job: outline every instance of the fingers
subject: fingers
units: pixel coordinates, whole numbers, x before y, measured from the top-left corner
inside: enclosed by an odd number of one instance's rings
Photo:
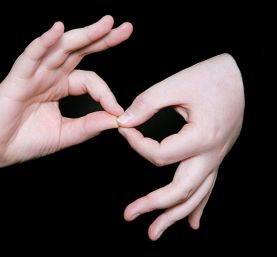
[[[75,70],[70,74],[69,79],[69,90],[68,88],[69,95],[80,95],[88,93],[95,101],[100,102],[101,106],[103,107],[105,111],[109,112],[111,114],[118,116],[123,113],[122,107],[117,103],[116,99],[111,91],[107,85],[96,73],[89,71]]]
[[[200,227],[200,220],[204,209],[208,201],[212,191],[211,189],[210,191],[200,203],[193,212],[189,215],[188,220],[189,223],[191,227],[192,228],[196,230],[197,229]]]
[[[185,201],[190,198],[193,194],[199,187],[207,177],[210,174],[205,164],[202,162],[200,157],[195,157],[180,164],[177,170],[173,181],[168,185],[155,191],[154,191],[130,204],[126,209],[124,215],[126,220],[130,221],[136,218],[140,215],[144,213],[152,211],[156,209],[161,209],[168,208]]]
[[[217,172],[217,170],[214,171],[215,175],[214,181],[209,193],[205,196],[205,197],[195,209],[189,216],[188,219],[189,225],[190,223],[191,228],[196,229],[198,229],[200,226],[200,220],[204,209],[209,199],[216,180]]]
[[[34,40],[26,49],[26,53],[32,60],[37,61],[45,54],[46,54],[49,48],[54,45],[63,34],[64,30],[64,26],[62,22],[56,22],[50,30],[46,32],[40,37]]]
[[[138,199],[126,207],[124,214],[124,217],[126,221],[131,221],[133,220],[142,214],[145,213],[152,211],[156,209],[166,208],[170,206],[176,199],[181,198],[182,192],[178,187],[176,191],[175,184],[171,183],[170,184],[164,187],[152,192],[149,194],[143,197]]]
[[[92,45],[90,45],[87,47],[81,50],[80,52],[83,56],[92,53],[102,51],[115,46],[128,39],[133,31],[133,27],[131,23],[127,22],[123,23],[119,27],[114,29],[108,34],[104,37],[99,40]]]
[[[178,76],[178,73],[169,78],[151,87],[137,97],[123,115],[119,117],[118,121],[120,126],[125,127],[134,127],[139,125],[145,122],[150,118],[162,108],[168,106],[173,106],[180,105],[185,106],[184,94],[180,92],[180,91],[185,83],[184,79],[180,80],[182,76]]]
[[[48,56],[44,59],[43,64],[49,68],[56,68],[62,65],[71,53],[75,51],[79,50],[93,43],[103,37],[111,31],[114,21],[110,15],[105,16],[97,22],[89,26],[82,28],[72,30],[65,33],[63,37],[55,47],[52,52],[52,54]]]
[[[97,112],[91,113],[83,117],[75,119],[63,118],[63,121],[61,130],[60,145],[60,149],[61,149],[77,144],[81,143],[97,135],[101,132],[108,129],[116,128],[118,125],[116,121],[116,117],[104,111]]]
[[[48,68],[46,69],[56,69],[65,63],[64,71],[66,66],[68,72],[72,71],[85,55],[95,52],[103,50],[116,45],[127,39],[132,34],[132,25],[129,23],[125,23],[117,28],[112,30],[112,28],[114,21],[110,15],[105,16],[97,22],[89,26],[82,28],[72,30],[64,34],[64,25],[60,22],[55,23],[51,29],[35,40],[28,46],[24,52],[18,59],[14,66],[13,70],[20,78],[26,78],[34,74],[40,64]]]
[[[155,140],[143,136],[141,132],[136,129],[132,128],[119,128],[119,133],[124,136],[133,149],[145,158],[157,166],[162,166],[177,162],[183,160],[200,153],[201,151],[205,150],[205,142],[202,138],[202,134],[200,130],[191,124],[186,124],[183,128],[179,133],[171,135],[163,140],[159,143]]]
[[[46,55],[51,47],[62,37],[64,30],[64,25],[60,22],[56,22],[52,27],[52,28],[36,39],[28,45],[23,53],[17,60],[11,72],[16,73],[17,76],[23,78],[27,78],[33,74],[40,63],[41,59]]]
[[[129,38],[133,30],[132,24],[126,22],[121,25],[117,28],[114,29],[109,33],[102,38],[92,44],[90,44],[76,52],[71,54],[67,59],[63,65],[63,68],[65,71],[74,69],[84,56],[97,52],[102,51],[117,45],[126,40]]]
[[[166,229],[175,223],[175,222],[184,218],[188,215],[194,210],[210,191],[211,187],[212,187],[215,176],[214,172],[207,177],[207,178],[195,193],[186,201],[185,202],[171,208],[166,211],[162,214],[153,222],[149,228],[149,229],[148,233],[151,240],[157,240]]]
[[[61,42],[62,47],[65,52],[70,52],[81,49],[82,48],[98,40],[103,37],[108,33],[110,32],[113,26],[114,22],[113,17],[109,15],[105,15],[107,16],[102,17],[99,21],[89,26],[82,28],[72,30],[66,33],[65,34]]]
[[[70,119],[64,118],[61,133],[61,148],[63,148],[80,143],[95,136],[101,132],[101,131],[113,128],[117,128],[118,126],[115,115],[119,115],[123,113],[123,109],[120,107],[111,91],[104,81],[96,74],[93,72],[76,70],[70,74],[69,79],[69,87],[68,91],[69,95],[79,95],[87,93],[95,100],[99,102],[102,106],[106,112],[98,112],[92,113],[80,118],[76,119]]]

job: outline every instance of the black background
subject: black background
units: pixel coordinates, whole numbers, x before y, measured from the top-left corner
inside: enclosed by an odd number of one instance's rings
[[[125,21],[131,21],[135,27],[131,39],[119,46],[102,53],[87,57],[78,68],[95,71],[107,82],[122,106],[126,108],[138,94],[159,81],[195,63],[224,52],[231,53],[237,61],[243,76],[246,95],[246,109],[244,126],[240,137],[230,154],[226,158],[221,167],[215,188],[203,215],[200,231],[192,231],[189,227],[186,219],[179,222],[166,231],[159,241],[151,242],[147,236],[147,229],[159,212],[144,215],[132,223],[127,223],[122,219],[125,206],[140,196],[166,184],[172,179],[176,165],[159,168],[155,167],[130,149],[126,141],[114,130],[104,132],[99,136],[82,144],[44,158],[5,168],[0,170],[0,234],[5,239],[1,246],[12,243],[10,250],[20,249],[41,253],[45,252],[76,253],[80,256],[84,252],[90,255],[100,250],[103,255],[111,250],[115,253],[126,254],[140,253],[161,255],[169,250],[173,256],[180,254],[218,253],[223,256],[227,253],[263,249],[268,249],[261,243],[267,234],[265,229],[269,227],[270,204],[266,201],[268,182],[264,174],[269,173],[261,159],[262,140],[259,134],[264,125],[259,120],[263,117],[265,98],[268,93],[264,79],[266,64],[269,22],[264,18],[269,16],[262,7],[249,6],[244,11],[240,5],[226,4],[215,8],[198,3],[195,7],[170,1],[166,4],[134,2],[122,3],[114,1],[102,3],[80,1],[70,4],[59,5],[49,2],[37,2],[37,4],[9,4],[1,10],[9,15],[0,17],[1,29],[1,50],[0,80],[4,79],[16,58],[29,42],[49,28],[55,20],[62,20],[65,24],[66,30],[87,25],[94,22],[106,14],[114,15],[116,26]],[[154,129],[161,137],[178,130],[183,124],[179,116],[165,113],[170,122],[158,118],[149,125],[148,132],[153,134]],[[61,103],[64,114],[74,116],[91,110],[92,106],[87,97],[65,100]]]

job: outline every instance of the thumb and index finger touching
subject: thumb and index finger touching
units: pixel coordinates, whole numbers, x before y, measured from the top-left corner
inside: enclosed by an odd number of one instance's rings
[[[80,118],[67,118],[63,117],[61,136],[63,137],[61,138],[62,148],[77,144],[94,137],[102,131],[113,128],[117,128],[118,124],[116,118],[124,112],[122,108],[117,102],[115,97],[106,83],[95,73],[90,71],[76,70],[69,75],[69,94],[74,96],[81,95],[88,93],[91,97],[91,98],[100,103],[104,110],[90,113]]]
[[[68,77],[69,84],[68,89],[68,95],[80,95],[88,93],[93,99],[100,103],[104,110],[97,112],[87,114],[86,116],[75,119],[63,118],[61,136],[61,140],[62,148],[82,142],[98,134],[104,130],[119,127],[116,118],[124,112],[121,106],[117,102],[115,97],[106,83],[94,72],[78,70],[74,70]],[[80,56],[82,57],[88,54],[104,50],[119,44],[129,38],[132,32],[132,25],[129,23],[125,23],[115,29],[111,30],[109,34],[99,31],[105,33],[97,41],[93,40],[87,47],[84,47]],[[74,68],[81,58],[76,55],[71,56],[65,65],[68,67]],[[104,25],[109,29],[112,25],[112,17],[106,16],[97,23],[102,21],[109,22],[108,26]],[[69,34],[74,32],[75,34],[80,30],[70,31]],[[75,41],[70,40],[70,44],[72,45]],[[85,36],[83,41],[87,40]]]
[[[158,166],[162,166],[180,161],[191,156],[197,152],[199,139],[197,129],[195,129],[193,123],[186,124],[178,133],[167,137],[159,143],[160,142],[144,136],[141,132],[134,128],[135,127],[145,122],[161,109],[168,106],[179,106],[183,104],[180,95],[180,89],[178,84],[170,84],[170,80],[169,83],[160,82],[147,90],[137,97],[128,109],[117,120],[119,124],[119,131],[126,139],[134,150],[154,164]],[[186,118],[186,114],[182,113],[178,108],[176,110],[183,116]]]

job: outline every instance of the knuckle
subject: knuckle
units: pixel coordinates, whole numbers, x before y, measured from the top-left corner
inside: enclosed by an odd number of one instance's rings
[[[186,181],[178,179],[175,178],[171,183],[172,188],[174,191],[178,191],[178,195],[179,195],[177,202],[177,204],[183,203],[189,199],[193,194],[194,192],[194,188],[191,186],[185,185]]]
[[[165,160],[162,158],[160,157],[162,156],[157,155],[152,158],[152,162],[155,166],[160,167],[165,166],[166,164]]]
[[[44,48],[46,48],[45,41],[45,34],[42,35],[33,40],[33,42],[31,44],[40,46]]]
[[[137,105],[137,108],[146,108],[150,107],[151,100],[149,98],[147,94],[144,93],[140,95],[135,98],[134,103],[136,107]]]
[[[73,52],[75,53],[71,53],[70,58],[69,56],[68,61],[69,59],[74,60],[75,64],[77,62],[78,63],[83,57],[82,53],[80,52]]]
[[[88,73],[89,75],[94,77],[98,76],[96,72],[94,71],[88,71]]]
[[[193,193],[193,190],[190,188],[185,188],[181,191],[183,191],[182,194],[182,201],[186,201],[190,198]]]
[[[87,82],[91,82],[91,80],[94,80],[97,76],[97,74],[93,71],[85,71]]]
[[[160,149],[161,150],[156,151],[156,152],[153,157],[152,160],[153,164],[159,167],[161,167],[169,164],[170,162],[170,157],[164,153],[164,151]]]

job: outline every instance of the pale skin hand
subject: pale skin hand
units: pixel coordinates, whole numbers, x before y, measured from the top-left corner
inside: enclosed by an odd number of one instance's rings
[[[165,230],[175,222],[188,216],[188,220],[192,228],[197,229],[200,224],[201,215],[210,195],[216,179],[218,169],[224,157],[231,148],[239,135],[243,121],[244,105],[244,95],[243,84],[240,72],[233,58],[226,53],[197,64],[174,75],[148,89],[136,98],[132,104],[118,120],[120,126],[126,128],[119,128],[119,132],[127,139],[133,149],[157,166],[161,166],[181,162],[171,183],[133,202],[126,208],[124,216],[127,221],[133,220],[142,214],[157,209],[167,209],[152,224],[149,229],[149,238],[156,241]],[[160,143],[152,139],[144,137],[139,131],[132,127],[142,124],[162,108],[167,106],[174,106],[187,122],[179,132],[166,138]]]
[[[18,58],[7,77],[0,85],[0,167],[42,156],[52,153],[69,146],[80,143],[95,136],[104,130],[117,127],[116,117],[123,113],[123,109],[118,104],[114,96],[104,81],[93,72],[78,70],[74,70],[83,57],[89,54],[107,49],[116,45],[129,38],[132,32],[132,27],[131,23],[125,23],[113,30],[113,17],[106,16],[97,22],[89,26],[64,33],[64,25],[59,21],[48,31],[32,42]],[[87,93],[102,105],[104,111],[92,113],[80,118],[74,119],[63,117],[60,112],[58,101],[69,95],[79,95]]]

